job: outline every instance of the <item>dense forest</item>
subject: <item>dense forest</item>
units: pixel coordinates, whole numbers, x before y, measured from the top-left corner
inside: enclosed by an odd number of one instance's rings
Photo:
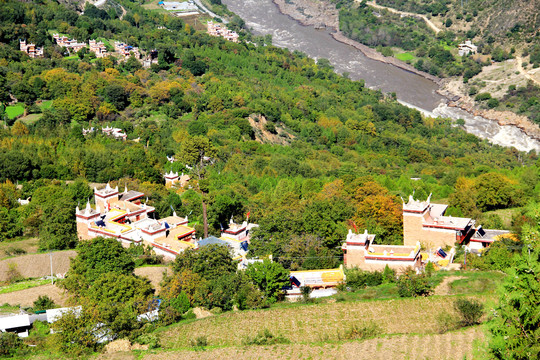
[[[445,119],[424,118],[418,111],[401,106],[391,97],[335,74],[327,64],[318,65],[302,54],[253,43],[232,43],[194,31],[177,19],[148,12],[129,2],[130,14],[123,20],[87,10],[83,16],[52,2],[46,6],[31,3],[7,2],[1,4],[0,82],[3,102],[21,101],[29,111],[42,112],[35,121],[5,117],[6,127],[0,133],[1,212],[8,215],[0,223],[4,239],[25,234],[40,234],[43,248],[66,248],[75,244],[72,208],[92,195],[83,182],[109,182],[145,191],[161,217],[169,214],[171,204],[181,213],[193,212],[192,217],[201,220],[201,196],[208,197],[210,233],[217,233],[232,215],[239,220],[249,211],[261,226],[254,241],[255,254],[272,252],[288,266],[303,267],[287,260],[300,252],[324,253],[339,262],[339,247],[351,222],[378,235],[378,241],[400,243],[401,235],[400,195],[424,198],[433,191],[434,199],[449,199],[452,214],[481,216],[482,211],[523,205],[538,196],[536,155],[489,145]],[[121,62],[111,56],[103,59],[69,58],[51,41],[50,30],[61,29],[73,37],[123,39],[145,51],[157,49],[159,62],[146,70],[133,58]],[[203,193],[198,186],[179,192],[165,190],[161,174],[172,168],[189,174],[185,161],[167,164],[166,155],[174,155],[182,161],[185,147],[206,141],[216,152],[216,162],[206,169]],[[82,128],[113,126],[123,129],[129,137],[125,142],[94,132],[83,137]],[[20,37],[44,46],[45,58],[33,59],[16,50]],[[15,199],[33,197],[30,206],[18,207]],[[43,110],[36,104],[49,100],[53,106]],[[478,193],[493,197],[488,207]],[[59,230],[53,224],[66,224],[67,233]],[[67,186],[64,181],[77,179],[75,183]],[[56,231],[61,240],[49,235]]]

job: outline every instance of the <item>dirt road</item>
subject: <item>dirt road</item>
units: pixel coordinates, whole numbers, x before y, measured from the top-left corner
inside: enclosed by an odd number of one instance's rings
[[[428,26],[429,27],[436,33],[438,33],[442,30],[436,26],[433,22],[424,15],[420,14],[413,13],[401,11],[396,9],[376,4],[376,1],[370,1],[366,2],[366,4],[372,7],[379,9],[385,9],[393,13],[399,14],[403,16],[406,16],[420,18],[424,20]],[[355,1],[359,2],[362,0],[357,0]]]

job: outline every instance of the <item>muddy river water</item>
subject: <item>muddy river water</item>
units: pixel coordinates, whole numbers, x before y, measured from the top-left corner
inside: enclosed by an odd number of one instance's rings
[[[432,115],[449,117],[455,119],[461,118],[465,120],[465,129],[469,132],[502,146],[513,146],[522,151],[536,150],[540,153],[540,142],[528,136],[518,128],[511,126],[501,126],[494,121],[471,115],[462,110],[446,106],[444,97],[436,93],[438,85],[431,81],[391,65],[367,58],[362,52],[350,46],[337,41],[326,30],[317,30],[313,27],[302,25],[288,16],[280,13],[276,5],[270,0],[221,0],[229,9],[241,17],[255,35],[272,35],[273,45],[299,51],[315,59],[322,58],[328,59],[338,73],[349,72],[349,77],[354,80],[364,79],[366,86],[386,92],[395,92],[400,102],[406,105],[417,108],[424,112]]]

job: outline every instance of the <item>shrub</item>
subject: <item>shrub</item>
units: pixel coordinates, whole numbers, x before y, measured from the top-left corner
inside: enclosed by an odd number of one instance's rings
[[[492,98],[487,101],[487,106],[490,108],[494,108],[498,106],[499,106],[499,101],[497,99],[493,98]]]
[[[27,251],[21,248],[15,247],[8,247],[8,248],[4,250],[6,256],[13,256],[22,255],[27,253]]]
[[[277,132],[276,128],[274,124],[270,122],[268,122],[264,125],[264,129],[269,132],[273,134],[276,134]]]
[[[0,333],[0,356],[11,356],[17,353],[23,346],[23,341],[18,335],[14,333],[7,332],[5,333]]]
[[[204,350],[205,347],[208,346],[208,340],[206,336],[199,336],[195,339],[191,339],[190,341],[190,345],[196,350]]]
[[[386,265],[383,271],[382,276],[382,282],[385,283],[394,283],[396,280],[396,275],[394,270],[392,269],[387,265]]]
[[[286,344],[290,343],[290,340],[280,335],[276,336],[271,333],[268,329],[264,329],[263,331],[259,331],[256,336],[252,338],[248,337],[242,341],[243,345],[265,345],[282,344]]]
[[[11,284],[24,279],[24,278],[18,270],[17,266],[18,267],[16,263],[8,263],[8,269],[6,278],[6,282],[7,284]]]
[[[483,304],[476,300],[463,299],[459,299],[455,301],[454,306],[461,318],[461,322],[463,326],[468,326],[478,324],[480,320],[484,313]]]
[[[348,287],[350,287],[353,291],[368,286],[375,286],[379,285],[383,283],[383,274],[380,272],[372,272],[364,271],[356,268],[354,269],[349,269],[346,274],[347,278],[346,282]]]
[[[409,271],[400,277],[399,276],[397,284],[399,296],[403,297],[407,297],[428,296],[432,294],[433,288],[427,277],[423,274],[417,275],[413,271]]]
[[[491,99],[491,94],[484,92],[485,93],[481,93],[477,95],[476,94],[475,100],[478,101],[483,101]]]
[[[148,345],[149,350],[150,349],[155,349],[160,347],[160,343],[159,338],[156,334],[152,333],[147,333],[139,336],[136,340],[137,343],[144,345]]]
[[[349,329],[344,332],[343,338],[348,340],[359,339],[366,339],[375,337],[383,332],[379,325],[371,321],[366,324],[362,324],[358,325],[356,324],[352,325]],[[337,336],[340,337],[342,336]]]
[[[45,295],[41,295],[34,301],[33,306],[33,310],[36,311],[40,311],[45,310],[52,309],[57,307],[54,301],[49,296]]]
[[[307,303],[311,301],[310,295],[312,291],[312,288],[308,286],[302,286],[300,289],[302,297],[302,301]]]
[[[425,267],[425,273],[427,277],[431,277],[433,273],[435,270],[433,263],[431,261],[427,263]]]
[[[447,332],[456,328],[456,321],[453,315],[449,313],[444,311],[445,312],[441,312],[437,313],[436,317],[437,329],[440,334],[443,334]]]

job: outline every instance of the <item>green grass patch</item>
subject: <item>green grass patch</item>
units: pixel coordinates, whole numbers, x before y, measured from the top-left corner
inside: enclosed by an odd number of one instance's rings
[[[348,292],[341,292],[333,296],[336,300],[341,301],[348,301],[371,300],[390,299],[395,298],[399,298],[398,289],[396,283],[391,283],[387,284],[383,284],[376,286],[372,286],[361,289],[356,291]]]
[[[24,105],[22,104],[15,104],[17,105],[13,105],[7,106],[5,110],[7,115],[10,119],[13,119],[19,116],[24,114]]]
[[[466,278],[454,281],[450,284],[451,294],[461,294],[465,295],[478,294],[495,294],[499,286],[507,275],[501,272],[491,271],[473,271],[469,272],[463,272],[459,275],[467,277]]]
[[[0,306],[0,314],[7,314],[14,313],[14,312],[18,313],[20,310],[19,306],[12,306],[8,304],[5,304]]]
[[[404,53],[400,53],[395,55],[396,58],[402,61],[409,61],[414,59],[415,57],[415,56],[408,52]]]
[[[76,55],[71,55],[64,58],[64,59],[71,60],[78,60],[79,58],[79,56],[75,54]]]
[[[42,117],[42,114],[32,114],[28,115],[19,119],[19,121],[23,122],[24,124],[29,125],[34,123]]]
[[[18,282],[5,286],[0,287],[0,294],[10,293],[13,292],[27,289],[43,285],[50,283],[50,280],[40,279],[33,279],[35,280],[30,280]]]
[[[38,105],[42,110],[51,108],[52,107],[53,101],[51,100],[44,100]]]

